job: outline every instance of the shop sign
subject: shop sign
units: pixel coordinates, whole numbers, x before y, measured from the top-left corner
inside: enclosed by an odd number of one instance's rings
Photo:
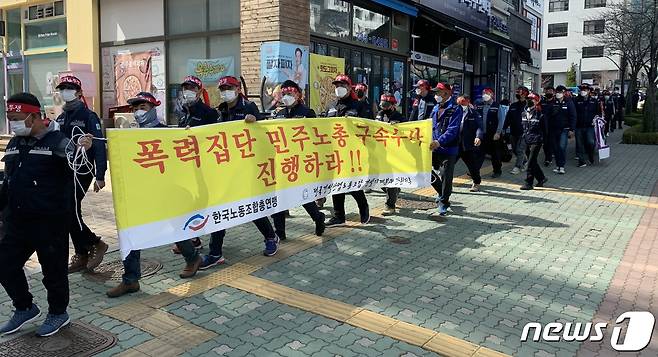
[[[507,23],[507,20],[495,15],[491,15],[490,17],[490,21],[489,23],[491,32],[506,38],[509,38],[509,27]]]
[[[480,30],[488,32],[489,26],[489,17],[491,13],[491,0],[420,0],[421,4],[461,21]]]
[[[438,66],[440,65],[440,61],[439,57],[426,54],[418,52],[412,51],[411,53],[411,57],[413,61],[417,61],[435,65]]]
[[[281,88],[281,84],[287,80],[291,80],[298,84],[301,89],[305,92],[308,81],[309,52],[307,46],[278,41],[266,42],[261,45],[261,56],[260,61],[261,65],[260,74],[261,78],[265,77],[265,82],[261,89],[261,101],[264,108],[269,111],[275,109],[279,104],[282,97]]]
[[[355,38],[360,42],[372,45],[381,48],[389,49],[389,39],[377,36],[369,35],[370,34],[363,32],[365,33],[355,33]]]

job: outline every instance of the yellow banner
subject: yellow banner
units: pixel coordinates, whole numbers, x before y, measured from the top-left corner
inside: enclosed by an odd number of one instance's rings
[[[310,107],[318,114],[325,110],[330,103],[336,99],[334,92],[334,87],[332,83],[338,74],[345,73],[345,68],[344,59],[314,54],[310,54]]]
[[[431,165],[431,121],[420,121],[395,125],[357,118],[269,120],[248,124],[241,121],[184,129],[108,129],[109,156],[115,212],[122,253],[165,244],[231,227],[335,193],[353,191],[377,186],[415,188],[429,185]]]

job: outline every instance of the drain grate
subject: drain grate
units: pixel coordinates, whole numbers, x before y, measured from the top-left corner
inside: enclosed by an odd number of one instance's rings
[[[84,275],[90,279],[103,282],[106,281],[120,281],[123,273],[123,265],[122,261],[112,261],[110,262],[103,263],[96,268],[93,273],[88,273]],[[147,258],[141,258],[141,274],[142,278],[154,275],[163,267],[159,261]]]
[[[398,244],[410,244],[411,242],[412,241],[408,238],[403,237],[399,236],[388,236],[387,238],[391,243]]]
[[[426,210],[435,209],[437,206],[435,202],[426,200],[419,200],[400,198],[396,204],[398,208],[410,209],[419,210]]]
[[[117,343],[117,338],[112,334],[96,327],[79,321],[73,321],[70,326],[63,329],[57,334],[51,337],[43,338],[36,337],[33,332],[26,333],[13,339],[0,344],[0,357],[12,357],[16,356],[27,357],[66,357],[70,356],[81,357],[92,356],[113,347]]]

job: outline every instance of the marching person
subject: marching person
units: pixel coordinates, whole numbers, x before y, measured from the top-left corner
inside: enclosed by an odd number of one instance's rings
[[[602,102],[605,124],[604,131],[604,135],[608,136],[611,130],[611,124],[616,120],[617,114],[617,110],[618,106],[615,99],[611,95],[611,94],[608,90],[604,90],[603,95],[604,97]]]
[[[93,270],[102,262],[108,246],[100,237],[93,233],[83,220],[82,213],[82,202],[95,176],[94,192],[100,192],[105,186],[105,175],[107,167],[107,155],[105,142],[100,140],[94,140],[92,147],[87,154],[95,169],[95,175],[93,172],[78,174],[75,189],[76,213],[70,217],[70,234],[75,250],[68,269],[69,273],[79,272],[85,270]],[[97,138],[102,138],[101,122],[97,114],[90,110],[85,103],[80,80],[73,76],[63,76],[56,88],[65,102],[62,113],[56,120],[60,127],[61,132],[69,138],[77,134],[89,134]]]
[[[151,93],[145,92],[140,92],[133,98],[127,100],[128,104],[131,105],[131,109],[140,128],[166,128],[167,126],[161,123],[158,118],[156,109],[161,103]],[[141,254],[140,250],[132,250],[123,262],[124,272],[122,276],[122,281],[115,287],[107,291],[106,294],[109,298],[116,298],[128,294],[138,292],[140,289],[139,279],[141,278],[141,264],[140,262]],[[190,239],[176,243],[178,249],[186,260],[186,266],[182,273],[180,274],[181,278],[189,278],[195,275],[201,263],[201,258]]]
[[[555,153],[551,144],[550,139],[551,137],[555,119],[554,115],[556,111],[554,110],[556,106],[555,89],[553,86],[546,86],[544,89],[544,95],[540,103],[544,117],[544,122],[546,125],[544,135],[545,142],[543,146],[544,156],[544,166],[549,167],[552,163],[555,156]]]
[[[576,111],[575,106],[572,100],[568,100],[565,93],[570,92],[565,86],[561,85],[556,87],[555,102],[553,108],[552,119],[548,122],[549,130],[549,137],[544,144],[548,144],[552,146],[555,157],[556,167],[553,172],[559,174],[565,174],[566,152],[569,138],[573,138],[576,124]]]
[[[615,117],[613,117],[611,128],[612,133],[618,126],[621,131],[623,128],[623,124],[625,105],[626,105],[625,98],[620,92],[619,87],[615,87],[612,96],[611,96],[616,105]]]
[[[376,120],[392,124],[395,124],[408,121],[396,110],[397,99],[391,94],[385,93],[380,96],[380,106],[381,110],[377,113]],[[387,195],[386,207],[382,213],[384,216],[395,215],[396,213],[396,204],[401,188],[383,188]]]
[[[221,122],[243,121],[247,124],[251,124],[263,118],[255,103],[249,101],[242,92],[240,80],[232,76],[225,76],[219,79],[218,86],[222,100],[222,103],[218,106],[217,111]],[[222,250],[226,230],[221,230],[212,234],[209,246],[210,251],[203,259],[200,270],[205,270],[217,265],[225,262]],[[277,254],[280,240],[267,217],[262,217],[253,221],[257,228],[263,236],[265,245],[263,252],[264,256],[272,256]]]
[[[578,160],[578,167],[585,167],[594,163],[595,140],[594,129],[594,117],[601,112],[599,103],[597,99],[591,96],[591,89],[588,83],[584,83],[579,87],[580,91],[578,96],[575,100],[575,105],[577,114],[576,133],[576,141]]]
[[[516,175],[520,173],[524,166],[525,160],[525,142],[523,139],[523,131],[522,118],[526,105],[526,101],[529,91],[527,87],[521,86],[516,89],[516,95],[517,101],[511,104],[507,113],[504,125],[504,129],[510,129],[512,149],[516,158],[515,165],[510,174]]]
[[[412,121],[429,119],[437,103],[434,98],[430,84],[427,80],[421,79],[414,85],[416,97],[412,105],[412,110],[408,121]]]
[[[367,114],[366,118],[371,119],[374,117],[373,113],[374,113],[373,109],[374,105],[370,101],[368,97],[368,88],[367,84],[363,83],[357,83],[355,86],[355,92],[357,97],[359,101],[363,102]]]
[[[313,110],[304,105],[302,91],[298,84],[291,80],[287,80],[281,85],[282,95],[282,103],[284,106],[279,108],[273,115],[274,119],[297,118],[315,118],[316,114]],[[315,202],[308,202],[302,206],[313,220],[315,224],[315,234],[321,237],[325,230],[325,214],[321,212]],[[286,215],[287,211],[282,211],[272,215],[276,235],[282,240],[286,239],[285,225]]]
[[[484,131],[481,117],[471,104],[469,95],[463,95],[456,100],[461,110],[460,141],[458,159],[462,159],[466,165],[473,182],[470,192],[479,192],[481,181],[480,167],[482,163],[481,158],[480,146],[484,137]]]
[[[339,74],[333,82],[335,89],[335,94],[338,99],[336,102],[329,104],[325,114],[326,117],[336,117],[351,116],[370,119],[367,108],[357,98],[352,86],[351,80],[347,75]],[[326,226],[334,226],[344,224],[346,219],[345,214],[345,193],[340,193],[332,196],[334,211],[333,217],[327,222]],[[361,224],[367,224],[370,220],[370,215],[368,202],[365,194],[363,190],[348,192],[356,200],[359,210]]]
[[[492,88],[485,88],[482,95],[482,99],[476,106],[476,110],[482,119],[484,127],[484,140],[483,144],[484,152],[490,154],[493,168],[492,178],[499,178],[502,174],[502,152],[504,143],[502,141],[502,133],[504,122],[504,117],[499,109],[499,103],[495,101],[495,94]]]
[[[437,193],[437,202],[440,216],[447,216],[450,205],[450,197],[452,193],[454,170],[455,165],[459,151],[459,142],[461,122],[463,114],[462,108],[454,101],[452,94],[452,90],[449,84],[439,82],[435,89],[435,100],[437,104],[434,108],[431,115],[433,132],[432,135],[433,140],[430,146],[432,153],[432,185]]]
[[[542,187],[548,181],[544,174],[538,161],[539,152],[543,143],[543,137],[546,125],[544,122],[544,117],[540,103],[541,99],[537,93],[530,93],[527,98],[527,105],[522,115],[524,133],[523,137],[527,145],[529,154],[528,161],[528,166],[525,185],[520,188],[522,190],[532,190],[535,179],[537,182],[536,187]]]
[[[0,260],[4,266],[0,270],[0,282],[11,299],[16,310],[10,320],[0,327],[0,334],[7,335],[19,331],[24,325],[37,319],[41,313],[39,307],[34,303],[23,268],[32,254],[36,251],[43,274],[43,283],[47,291],[48,314],[43,324],[36,332],[39,337],[51,336],[70,323],[67,307],[69,302],[69,289],[67,271],[68,249],[68,237],[71,223],[69,217],[74,215],[73,199],[74,179],[67,157],[68,150],[76,150],[76,144],[87,151],[93,148],[91,134],[80,136],[77,143],[69,146],[70,139],[58,129],[59,125],[42,116],[40,103],[34,95],[27,93],[19,93],[11,96],[7,101],[7,118],[15,136],[9,141],[4,158],[6,176],[0,192],[0,210],[4,211],[5,236],[0,239]]]

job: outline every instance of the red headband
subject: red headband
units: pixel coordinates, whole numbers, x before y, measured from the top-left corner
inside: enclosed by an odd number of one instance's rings
[[[7,112],[28,113],[39,113],[41,112],[41,108],[37,106],[27,104],[19,103],[8,103],[7,106]]]
[[[292,87],[283,87],[281,90],[282,93],[285,94],[292,93],[297,94],[301,93],[296,89],[298,88]]]

